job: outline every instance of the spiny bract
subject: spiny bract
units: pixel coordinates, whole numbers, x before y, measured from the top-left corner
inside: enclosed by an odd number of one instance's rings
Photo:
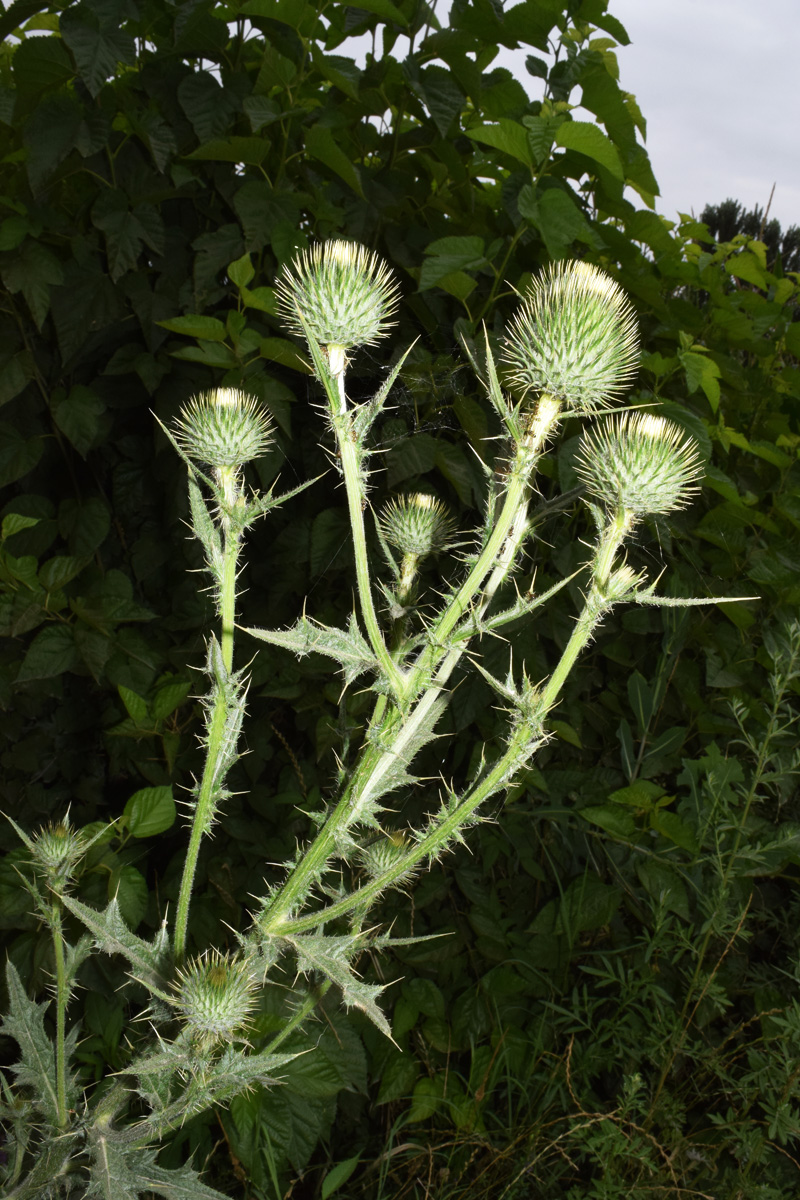
[[[209,1046],[219,1042],[229,1041],[246,1026],[255,1004],[255,995],[258,985],[249,961],[241,957],[224,955],[216,951],[193,960],[178,976],[175,986],[177,1007],[182,1014],[187,1026],[200,1042]]]
[[[285,323],[294,333],[304,336],[303,321],[321,346],[337,345],[346,349],[373,344],[389,331],[399,298],[399,289],[386,262],[357,243],[336,239],[315,246],[299,255],[282,273],[276,284],[279,307]]]
[[[426,556],[445,547],[453,531],[453,522],[445,505],[427,493],[411,493],[399,497],[387,504],[381,513],[380,522],[382,534],[388,543],[405,555]]]
[[[582,436],[577,455],[576,470],[590,494],[611,509],[623,508],[636,515],[663,514],[684,507],[698,490],[697,484],[703,473],[695,444],[679,426],[656,415],[627,413],[617,418],[607,419]]]
[[[638,364],[638,340],[635,314],[620,286],[600,269],[582,261],[567,261],[552,265],[536,279],[509,328],[502,357],[510,369],[510,383],[524,392],[546,393],[579,412],[607,408],[618,392],[630,384]]]
[[[188,457],[217,469],[238,467],[261,456],[268,448],[272,441],[270,420],[257,400],[245,392],[230,388],[219,388],[197,395],[183,408],[174,429],[176,441]]]

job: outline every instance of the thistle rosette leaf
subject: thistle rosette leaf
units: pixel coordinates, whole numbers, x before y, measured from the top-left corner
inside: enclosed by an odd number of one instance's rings
[[[399,298],[399,290],[388,266],[381,258],[357,243],[335,239],[318,245],[301,254],[283,271],[276,284],[279,308],[285,324],[292,331],[304,337],[307,329],[322,347],[340,347],[342,351],[373,344],[388,333]]]
[[[567,261],[553,265],[536,279],[510,326],[502,356],[510,372],[510,383],[526,394],[531,391],[546,394],[579,413],[607,408],[631,382],[638,364],[638,338],[635,314],[621,287],[601,269],[581,261]]]
[[[413,555],[420,558],[444,549],[452,536],[454,527],[452,519],[446,506],[428,493],[409,493],[393,500],[384,507],[379,519],[381,532],[386,542],[404,555]]]
[[[695,442],[678,426],[655,414],[627,414],[606,420],[582,436],[577,457],[576,472],[583,481],[589,494],[612,510],[623,509],[637,516],[668,513],[685,507],[697,492],[703,469]]]
[[[182,452],[189,458],[218,470],[234,469],[263,455],[272,443],[272,423],[257,400],[243,391],[231,388],[219,388],[197,395],[184,407],[174,428],[175,439]]]

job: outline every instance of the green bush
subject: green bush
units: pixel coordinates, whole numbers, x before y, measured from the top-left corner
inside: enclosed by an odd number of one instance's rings
[[[69,804],[78,825],[121,818],[113,838],[94,847],[80,897],[95,908],[116,894],[129,927],[151,937],[177,895],[182,848],[173,805],[198,769],[196,679],[211,608],[186,571],[201,564],[181,525],[188,516],[181,475],[148,411],[168,422],[190,395],[215,383],[245,387],[267,405],[279,427],[278,447],[253,482],[286,486],[325,472],[306,361],[279,325],[273,286],[281,266],[312,241],[340,233],[378,249],[400,275],[404,296],[393,348],[423,336],[400,373],[397,408],[375,428],[387,471],[373,502],[419,484],[447,500],[462,525],[476,522],[489,439],[498,433],[460,348],[499,334],[528,278],[551,259],[582,256],[613,273],[636,304],[645,350],[636,395],[696,437],[707,465],[704,496],[687,512],[643,525],[629,557],[636,567],[669,562],[662,592],[760,596],[760,600],[680,617],[639,608],[611,616],[551,723],[559,737],[521,782],[501,819],[381,914],[401,936],[459,928],[456,937],[397,951],[393,1030],[404,1055],[325,1003],[328,1070],[313,1099],[302,1071],[287,1080],[285,1101],[266,1091],[236,1102],[224,1122],[230,1155],[256,1194],[274,1196],[290,1174],[364,1156],[345,1186],[355,1194],[413,1195],[421,1162],[407,1149],[382,1158],[375,1115],[425,1148],[441,1193],[527,1194],[644,1196],[651,1189],[787,1198],[797,1193],[794,1010],[796,822],[791,736],[777,736],[796,702],[794,617],[800,592],[798,285],[747,235],[717,245],[701,223],[672,227],[647,207],[657,190],[642,143],[645,121],[623,88],[625,31],[600,0],[569,4],[456,2],[443,29],[424,2],[314,5],[293,0],[166,6],[153,0],[86,0],[65,7],[16,2],[4,13],[0,134],[7,170],[0,235],[0,403],[3,808],[27,827],[60,819]],[[261,656],[254,665],[247,757],[237,766],[228,802],[211,852],[201,853],[191,931],[194,949],[226,944],[270,864],[287,860],[333,776],[343,730],[356,742],[368,714],[364,696],[341,698],[318,662]],[[286,624],[305,594],[318,618],[341,624],[352,603],[345,505],[330,473],[253,537],[243,624]],[[82,1086],[125,1064],[125,1026],[138,1004],[117,960],[91,958],[80,981]],[[579,424],[567,425],[542,490],[536,588],[551,586],[580,565],[587,525],[571,502]],[[7,830],[0,900],[10,959],[34,995],[48,985],[50,945],[17,878],[27,859]],[[466,779],[500,728],[484,683],[462,682],[432,772]],[[581,598],[513,634],[514,653],[535,680],[553,668]],[[195,1120],[160,1155],[165,1166],[210,1154],[219,1129]],[[536,99],[494,59],[497,46],[524,46]],[[352,391],[371,395],[381,370],[367,354],[351,370]],[[364,68],[346,57],[348,35],[373,35]],[[233,1195],[237,1185],[223,1151],[214,1156],[212,1177]],[[485,667],[500,675],[508,650],[487,646]],[[335,1156],[317,1148],[336,1120]]]

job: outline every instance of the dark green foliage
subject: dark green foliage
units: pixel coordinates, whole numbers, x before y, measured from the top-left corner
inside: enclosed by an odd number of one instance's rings
[[[792,1199],[798,1191],[797,810],[792,733],[778,730],[797,710],[791,619],[800,599],[800,389],[797,248],[788,232],[723,205],[676,230],[645,206],[657,189],[642,142],[645,121],[624,86],[624,31],[601,0],[506,5],[457,0],[443,29],[422,0],[317,6],[302,0],[168,6],[157,0],[86,0],[62,7],[17,0],[1,18],[0,142],[7,173],[0,216],[0,378],[2,807],[27,829],[71,811],[78,826],[120,818],[116,832],[93,847],[72,908],[118,956],[87,959],[68,1016],[75,1039],[75,1098],[130,1062],[127,1041],[144,994],[126,970],[160,987],[158,929],[177,892],[184,840],[173,811],[200,768],[201,708],[194,698],[213,606],[188,573],[202,564],[181,523],[190,517],[182,473],[149,413],[168,421],[190,395],[215,383],[246,387],[264,401],[279,427],[279,449],[253,468],[253,482],[286,490],[327,470],[308,362],[280,328],[273,285],[280,267],[310,241],[339,233],[380,250],[402,280],[394,356],[420,334],[371,442],[386,470],[369,502],[419,483],[449,502],[463,528],[476,522],[499,424],[466,368],[460,338],[479,362],[483,320],[496,338],[528,276],[553,258],[585,257],[613,273],[636,304],[645,351],[635,401],[653,405],[696,437],[708,466],[703,496],[688,512],[643,526],[629,557],[674,595],[757,594],[760,600],[708,610],[617,609],[578,668],[550,725],[557,735],[513,793],[510,806],[456,855],[387,900],[381,916],[398,936],[458,931],[373,964],[361,958],[365,1004],[386,984],[396,1047],[314,990],[291,998],[275,987],[250,1039],[257,1054],[306,997],[322,1018],[283,1050],[319,1049],[287,1067],[285,1088],[239,1095],[219,1125],[193,1120],[146,1167],[163,1196],[203,1194],[187,1158],[227,1195],[282,1196],[293,1174],[308,1172],[293,1194],[311,1195],[328,1167],[364,1157],[336,1195],[626,1197],[691,1194]],[[202,850],[190,933],[195,947],[231,946],[253,896],[322,811],[322,794],[361,737],[369,702],[356,686],[344,695],[314,641],[352,676],[364,656],[355,639],[322,647],[312,617],[344,630],[353,604],[345,506],[333,471],[251,533],[242,624],[287,628],[308,595],[308,618],[284,637],[303,641],[306,658],[263,646],[253,665],[245,755],[236,766],[214,841]],[[18,1070],[22,1108],[4,1092],[3,1118],[24,1136],[38,1057],[54,1051],[41,998],[54,972],[51,947],[18,878],[29,858],[7,828],[0,894],[14,993],[1,1053]],[[533,551],[539,593],[580,568],[589,527],[564,494],[576,486],[577,420],[547,461]],[[421,774],[466,780],[496,753],[501,723],[488,685],[475,676],[460,681]],[[502,631],[531,679],[544,678],[569,635],[580,598],[578,579],[545,611]],[[80,1146],[54,1139],[24,1194],[43,1196]],[[383,360],[368,352],[353,362],[351,389],[365,399],[381,384]],[[527,50],[528,85],[492,61],[499,45]],[[486,670],[505,678],[509,643],[484,637]],[[423,800],[400,797],[394,832],[413,824]],[[373,35],[365,66],[350,58],[349,34]],[[135,1194],[111,1152],[109,1194]],[[578,100],[596,121],[570,114]]]

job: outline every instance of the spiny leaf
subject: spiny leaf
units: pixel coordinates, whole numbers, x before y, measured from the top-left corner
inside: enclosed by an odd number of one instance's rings
[[[91,1181],[86,1192],[88,1198],[99,1197],[103,1200],[137,1200],[144,1192],[154,1192],[168,1200],[225,1200],[224,1195],[202,1183],[197,1173],[187,1166],[172,1170],[164,1169],[156,1164],[157,1149],[141,1149],[121,1146],[105,1134],[97,1134],[94,1138]]]
[[[162,925],[151,944],[133,934],[123,920],[117,900],[112,900],[103,912],[91,908],[73,897],[64,895],[63,901],[73,914],[81,920],[94,936],[97,946],[107,954],[120,953],[126,958],[132,969],[131,974],[139,980],[154,994],[165,1000],[170,1000],[167,978],[170,966],[170,948],[166,927]]]
[[[387,1037],[391,1037],[391,1029],[384,1015],[376,1004],[377,998],[384,989],[382,985],[368,985],[358,979],[349,961],[364,949],[364,938],[360,935],[328,936],[320,934],[308,934],[285,938],[297,954],[299,970],[306,975],[317,970],[340,988],[345,1005],[362,1010]]]
[[[347,631],[325,626],[306,617],[300,618],[294,627],[287,630],[263,630],[249,627],[245,631],[259,639],[292,651],[300,657],[315,652],[334,658],[340,664],[347,685],[364,672],[377,667],[378,663],[368,644],[359,631],[354,614],[350,615]]]
[[[35,1094],[36,1102],[49,1124],[56,1128],[60,1125],[56,1087],[55,1058],[54,1048],[44,1029],[44,1014],[49,1005],[32,1001],[27,995],[15,967],[9,959],[6,973],[9,996],[10,1013],[3,1019],[2,1031],[16,1040],[20,1048],[21,1061],[11,1068],[22,1085],[31,1087]]]

